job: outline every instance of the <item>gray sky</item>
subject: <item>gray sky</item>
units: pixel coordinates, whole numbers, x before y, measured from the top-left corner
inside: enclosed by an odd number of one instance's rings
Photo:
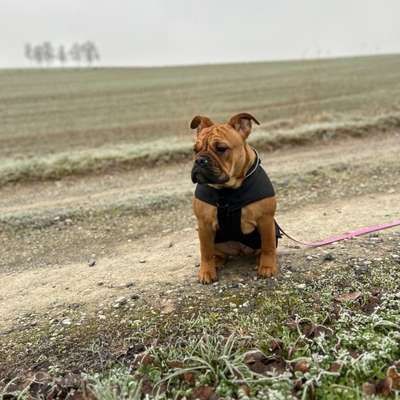
[[[400,0],[394,0],[175,0],[0,0],[0,67],[25,66],[23,47],[25,42],[37,43],[47,40],[68,45],[76,41],[94,40],[98,44],[104,65],[159,65],[303,58],[307,57],[400,52]]]

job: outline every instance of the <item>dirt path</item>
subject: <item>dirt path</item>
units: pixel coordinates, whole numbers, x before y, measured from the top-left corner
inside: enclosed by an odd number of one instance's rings
[[[188,228],[181,231],[168,234],[161,238],[143,240],[132,245],[123,245],[115,249],[117,257],[99,259],[95,267],[91,268],[80,263],[7,274],[0,277],[6,282],[7,292],[0,297],[1,327],[5,327],[14,320],[14,316],[24,312],[36,312],[45,310],[50,307],[55,307],[73,303],[97,305],[117,297],[132,293],[131,285],[138,289],[155,290],[160,283],[187,279],[194,280],[196,270],[194,266],[197,259],[197,239],[195,229]],[[280,222],[286,227],[290,227],[290,232],[300,238],[311,240],[342,232],[347,229],[385,221],[390,221],[399,216],[395,211],[400,201],[400,194],[389,194],[353,198],[343,201],[329,202],[310,207],[305,207],[280,216]],[[281,253],[287,250],[288,241],[286,239],[280,248]],[[323,248],[312,252],[324,252]],[[371,216],[371,209],[376,209]]]
[[[60,181],[11,186],[0,189],[0,216],[6,216],[16,213],[45,212],[51,209],[75,209],[79,207],[95,207],[120,200],[138,197],[144,193],[170,193],[174,191],[185,192],[193,189],[190,179],[188,179],[191,163],[175,165],[152,169],[140,168],[134,171],[117,174],[80,178],[71,178]],[[300,176],[303,171],[341,163],[350,165],[362,162],[378,162],[382,159],[388,160],[397,158],[400,145],[400,133],[393,132],[382,139],[371,137],[363,141],[350,139],[332,144],[283,150],[272,153],[261,154],[264,165],[273,178],[283,177],[290,172],[297,172]]]
[[[41,265],[39,255],[29,254],[29,268],[16,268],[10,260],[8,269],[0,270],[0,279],[6,289],[0,293],[0,330],[11,328],[17,317],[24,313],[40,313],[77,303],[89,309],[96,309],[103,304],[111,304],[115,298],[143,291],[150,293],[154,290],[165,290],[165,284],[180,281],[194,281],[197,270],[195,266],[198,259],[198,244],[189,205],[185,203],[170,210],[160,212],[157,218],[150,215],[142,217],[146,225],[154,225],[155,233],[132,240],[113,240],[109,246],[107,241],[95,236],[88,239],[90,245],[100,241],[107,250],[96,256],[96,265],[90,268],[86,262],[71,261],[71,257],[65,254],[62,239],[58,243],[58,256],[56,261]],[[25,213],[40,217],[44,213],[69,209],[73,210],[85,208],[95,211],[111,202],[127,202],[147,196],[169,193],[172,185],[177,195],[193,190],[187,177],[189,165],[168,167],[164,170],[139,170],[118,175],[65,180],[60,182],[50,182],[27,186],[18,186],[2,189],[0,199],[0,215],[8,217]],[[375,178],[381,185],[372,190],[369,186],[357,195],[344,187],[341,199],[324,193],[324,187],[311,181],[311,190],[307,189],[301,206],[292,207],[282,199],[282,207],[285,212],[278,213],[279,222],[294,235],[305,240],[314,240],[366,225],[390,221],[399,217],[400,194],[397,174],[395,178],[384,174]],[[262,156],[272,178],[283,179],[288,174],[297,174],[300,178],[305,171],[317,171],[328,166],[357,165],[374,170],[374,165],[382,168],[397,160],[400,147],[399,135],[393,134],[384,138],[361,141],[353,140],[314,148],[292,149]],[[5,243],[16,252],[22,251],[20,244],[24,237],[32,234],[29,229],[6,235]],[[50,252],[51,237],[55,233],[49,229],[44,228],[34,232],[35,238],[46,251]],[[161,217],[167,221],[181,216],[182,220],[168,230],[159,222]],[[111,236],[124,238],[126,226],[117,224]],[[292,251],[291,244],[284,240],[279,248],[282,254]],[[222,272],[220,280],[231,279],[228,272]],[[365,183],[354,181],[353,185],[363,188]],[[73,233],[75,226],[62,228]],[[281,268],[285,270],[285,264],[281,256]],[[346,243],[346,248],[351,252],[351,243]],[[105,230],[100,222],[96,229]],[[319,253],[327,250],[319,249],[312,252]],[[332,192],[341,190],[335,187]]]

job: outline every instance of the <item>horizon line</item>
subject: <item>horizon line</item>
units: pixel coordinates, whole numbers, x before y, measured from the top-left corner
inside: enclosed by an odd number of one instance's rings
[[[0,67],[0,71],[15,70],[67,70],[92,68],[93,69],[106,69],[129,68],[146,69],[169,68],[220,66],[229,65],[275,63],[301,62],[324,61],[342,59],[376,57],[400,55],[400,50],[399,52],[363,53],[338,55],[315,57],[268,59],[248,60],[205,62],[194,63],[150,64],[140,64],[136,65],[130,64],[101,64],[86,65],[82,63],[82,65],[77,64],[63,65],[56,63],[52,65],[46,65],[30,67],[28,66],[20,66]]]

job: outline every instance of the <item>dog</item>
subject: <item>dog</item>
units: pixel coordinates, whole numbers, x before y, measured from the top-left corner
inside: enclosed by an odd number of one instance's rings
[[[246,141],[252,130],[252,122],[259,124],[255,117],[247,113],[235,114],[227,123],[215,123],[207,117],[198,115],[192,119],[190,127],[195,130],[194,161],[191,173],[192,183],[197,184],[193,201],[193,210],[197,219],[201,258],[198,278],[201,283],[208,284],[217,280],[217,269],[224,265],[227,257],[254,253],[258,255],[258,276],[267,278],[278,274],[276,255],[276,248],[280,230],[275,226],[276,198],[273,187],[267,175],[261,166],[258,154]]]

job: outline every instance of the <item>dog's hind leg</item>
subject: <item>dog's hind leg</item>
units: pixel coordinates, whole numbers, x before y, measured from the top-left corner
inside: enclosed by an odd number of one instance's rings
[[[220,251],[219,252],[217,248],[215,250],[214,261],[215,259],[215,266],[217,269],[221,269],[225,264],[227,259],[227,255]]]
[[[262,277],[270,277],[278,275],[278,270],[276,256],[276,236],[274,216],[274,204],[271,200],[271,207],[261,217],[258,221],[258,227],[261,237],[261,249],[258,267],[258,275]]]

